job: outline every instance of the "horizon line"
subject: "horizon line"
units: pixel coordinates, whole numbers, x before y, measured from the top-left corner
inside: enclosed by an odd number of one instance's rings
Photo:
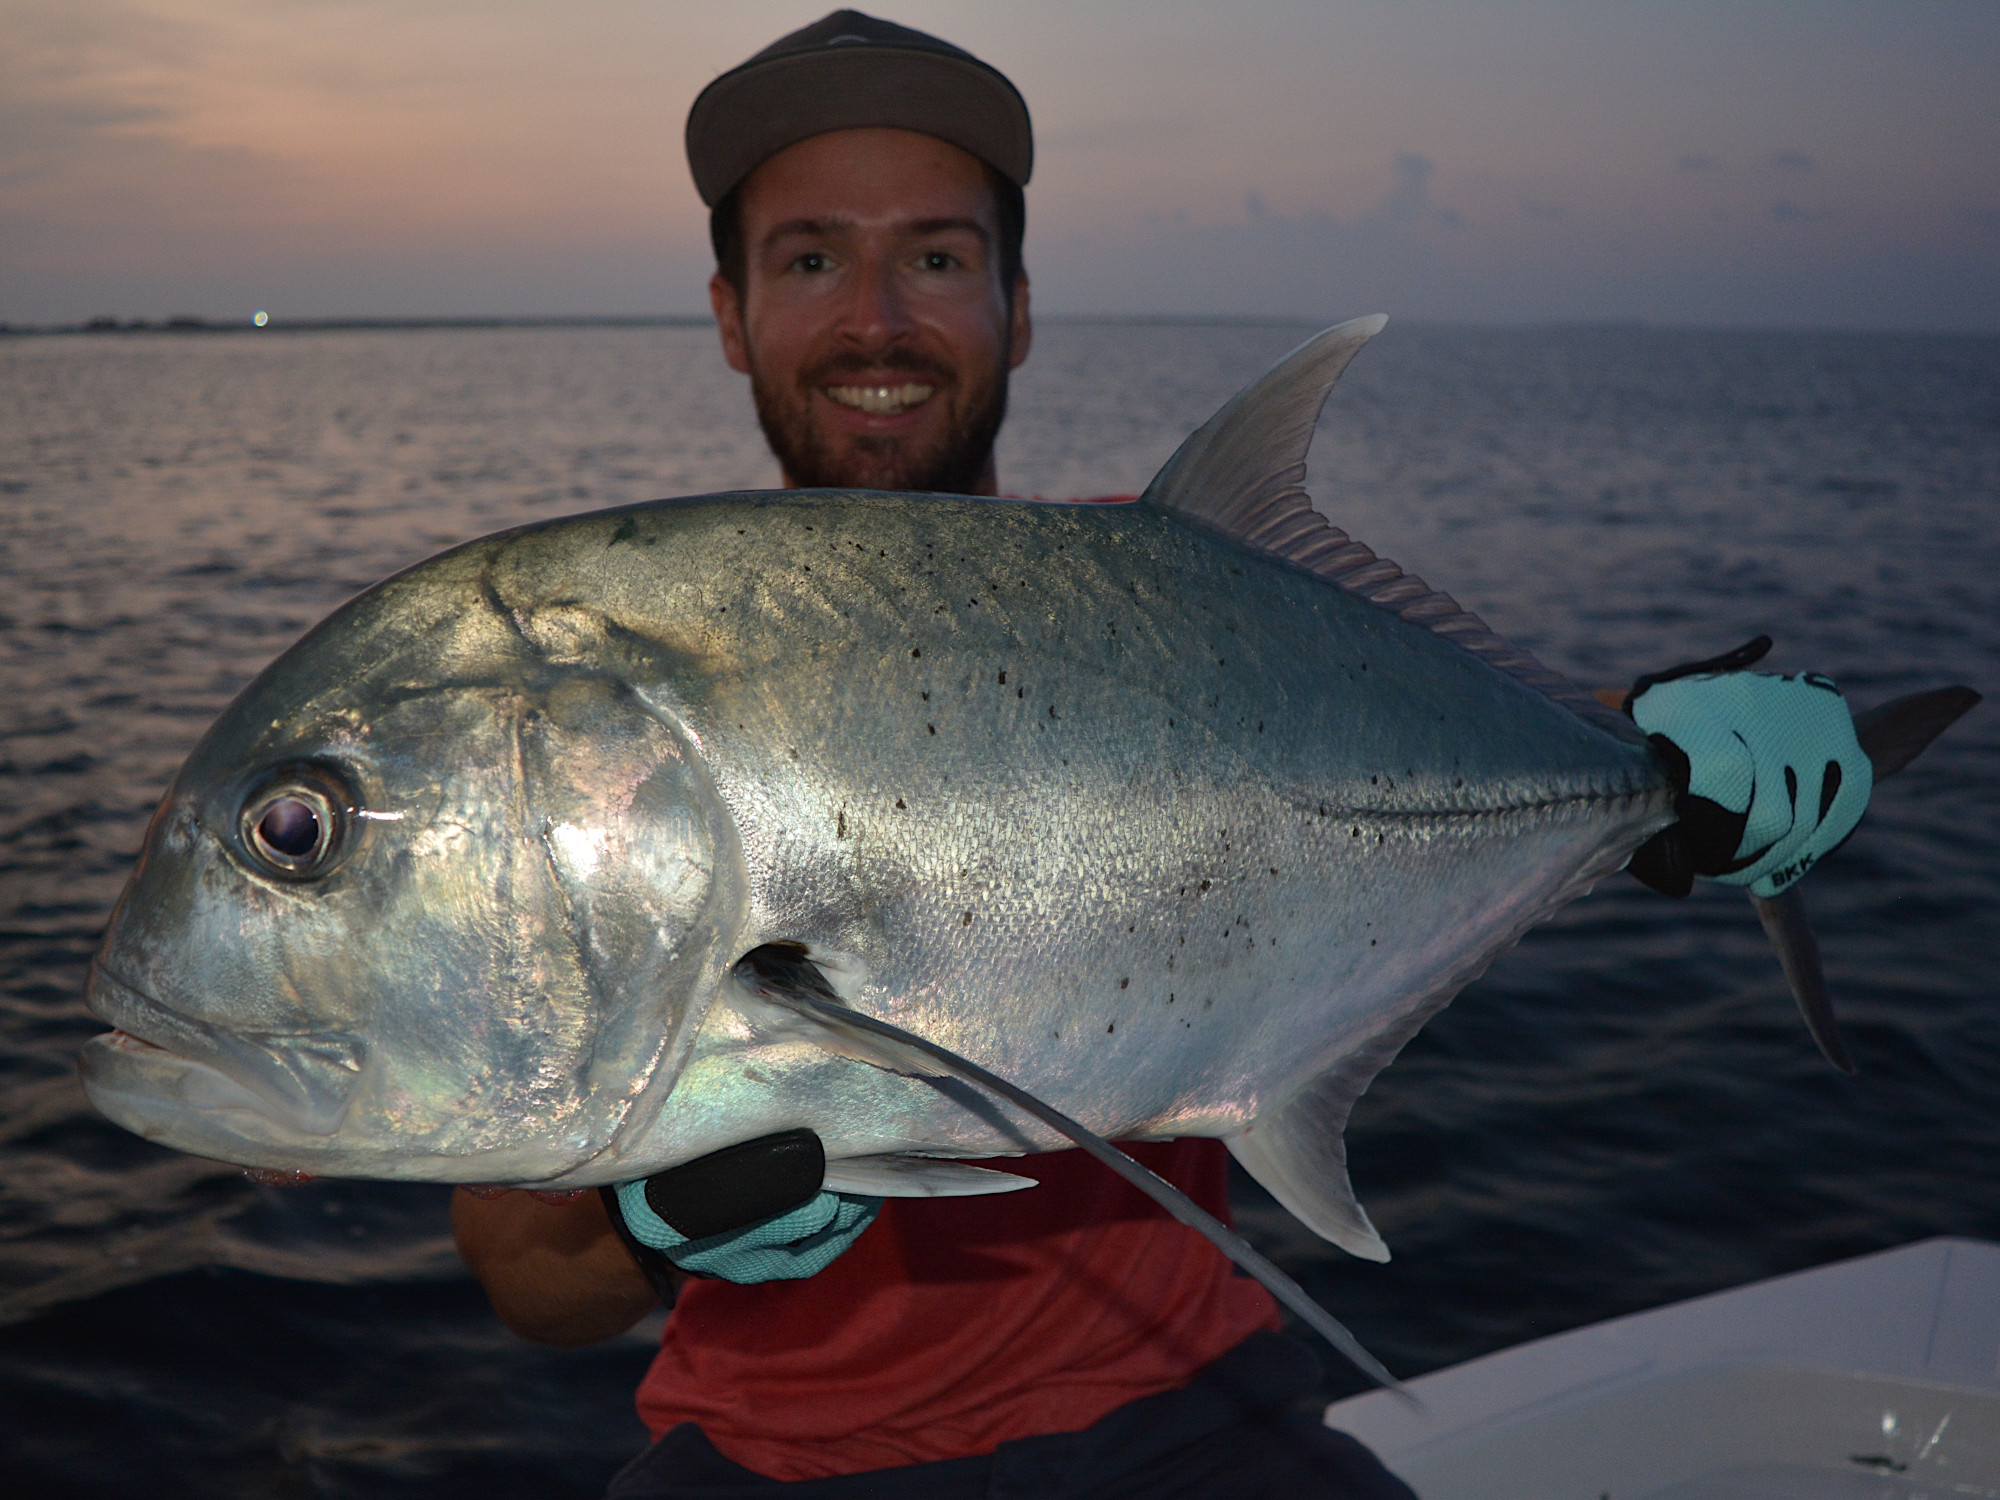
[[[378,315],[270,319],[260,326],[252,318],[218,319],[182,314],[159,319],[96,316],[80,321],[34,324],[0,321],[0,338],[122,334],[187,335],[514,329],[714,327],[712,314]],[[1525,331],[1543,329],[1995,338],[2000,330],[1971,328],[1952,329],[1676,322],[1636,317],[1550,318],[1513,320],[1437,319],[1400,316],[1392,320],[1400,326]],[[1040,313],[1035,322],[1055,326],[1147,326],[1325,328],[1340,320],[1298,315],[1171,313]]]

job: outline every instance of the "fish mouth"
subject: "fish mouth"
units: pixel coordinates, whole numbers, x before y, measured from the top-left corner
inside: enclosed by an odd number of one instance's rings
[[[278,1124],[311,1136],[326,1137],[338,1132],[361,1076],[367,1050],[358,1038],[340,1032],[266,1033],[227,1030],[182,1014],[97,965],[93,968],[86,999],[91,1011],[117,1028],[90,1043],[83,1062],[86,1090],[120,1072],[156,1079],[178,1074],[170,1093],[182,1104],[205,1109],[251,1109]],[[134,1104],[121,1111],[105,1110],[116,1118],[142,1105],[134,1095]]]

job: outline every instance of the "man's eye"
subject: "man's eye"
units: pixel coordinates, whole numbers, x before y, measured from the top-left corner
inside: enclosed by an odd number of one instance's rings
[[[810,273],[822,272],[828,268],[828,258],[821,252],[808,252],[797,257],[793,263],[794,269]]]
[[[957,263],[956,258],[948,252],[933,251],[925,254],[921,260],[922,268],[931,271],[943,271],[953,269]]]

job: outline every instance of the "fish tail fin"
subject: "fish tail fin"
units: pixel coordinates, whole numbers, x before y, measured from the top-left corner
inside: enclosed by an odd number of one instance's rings
[[[1796,884],[1770,899],[1751,894],[1751,902],[1776,952],[1789,987],[1812,1036],[1829,1062],[1843,1073],[1854,1074],[1857,1070],[1839,1033],[1816,942]],[[1954,686],[1901,697],[1854,717],[1856,739],[1869,760],[1876,784],[1904,769],[1947,728],[1982,699],[1980,694],[1966,686]]]

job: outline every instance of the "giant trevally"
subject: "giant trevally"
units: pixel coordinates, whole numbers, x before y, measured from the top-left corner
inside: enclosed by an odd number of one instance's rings
[[[1643,733],[1318,516],[1299,487],[1325,393],[1381,320],[1361,319],[1305,343],[1189,439],[1136,504],[1092,505],[819,491],[730,494],[639,505],[501,532],[413,567],[347,603],[255,679],[199,743],[164,800],[93,967],[90,1006],[118,1029],[86,1047],[84,1083],[100,1111],[152,1140],[254,1168],[332,1176],[580,1187],[646,1176],[740,1141],[807,1126],[824,1141],[828,1186],[887,1193],[986,1192],[1022,1183],[962,1162],[1066,1145],[1056,1128],[884,1043],[882,1022],[979,1064],[1109,1138],[1214,1136],[1311,1229],[1363,1257],[1387,1254],[1348,1186],[1341,1132],[1356,1098],[1428,1018],[1529,927],[1615,869],[1675,817],[1672,778]],[[755,955],[809,963],[830,1004],[787,1002]]]

